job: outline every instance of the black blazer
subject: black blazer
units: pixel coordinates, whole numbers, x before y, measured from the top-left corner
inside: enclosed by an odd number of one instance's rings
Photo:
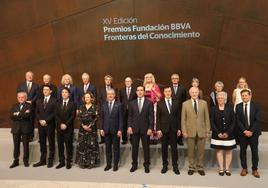
[[[181,108],[183,102],[186,101],[186,91],[185,87],[179,84],[177,90],[176,95],[172,84],[171,86],[170,84],[170,86],[172,90],[172,98],[178,101],[178,102]]]
[[[32,131],[31,116],[32,111],[31,104],[28,103],[24,103],[22,108],[20,111],[20,105],[21,104],[17,103],[13,105],[10,111],[10,118],[12,121],[11,133],[13,134],[17,134],[20,132],[23,134],[31,134]],[[19,115],[14,115],[15,112],[19,112]]]
[[[20,84],[19,84],[17,88],[17,93],[20,92],[26,92],[27,94],[27,100],[31,101],[32,103],[33,106],[38,98],[39,92],[39,88],[38,84],[37,84],[33,82],[32,83],[31,89],[28,93],[27,84],[28,83],[24,82]]]
[[[49,86],[50,86],[52,91],[51,96],[52,97],[57,99],[57,86],[53,84],[49,84]],[[46,85],[44,84],[40,86],[39,93],[39,97],[38,98],[40,99],[44,97],[43,92],[43,87]]]
[[[181,129],[181,124],[179,116],[180,116],[181,110],[179,110],[179,104],[177,100],[172,100],[171,113],[169,113],[165,100],[165,98],[157,103],[157,115],[156,124],[157,130],[161,130],[164,133],[166,133],[170,131],[171,130],[175,132],[176,132]]]
[[[108,100],[106,100],[107,96],[106,90],[106,86],[104,86],[100,88],[98,94],[98,102],[101,109],[102,105]],[[117,99],[117,89],[112,86],[110,87],[115,90],[116,98],[114,99]]]
[[[104,103],[101,109],[101,129],[104,130],[105,133],[117,134],[118,131],[123,131],[123,119],[122,106],[120,102],[115,101],[113,105],[112,111],[110,115],[109,112],[108,102]]]
[[[129,98],[127,96],[126,87],[125,87],[119,91],[119,99],[122,104],[123,108],[123,113],[125,114],[128,108],[129,102],[135,100],[137,97],[136,92],[136,88],[132,86],[131,89],[130,93]]]
[[[210,117],[212,133],[212,137],[216,139],[218,138],[218,134],[221,133],[226,133],[229,135],[229,139],[234,138],[234,129],[236,124],[236,120],[234,111],[233,110],[233,106],[226,104],[224,108],[223,114],[225,119],[225,126],[222,125],[222,121],[220,121],[221,117],[218,117],[219,111],[218,113],[219,109],[218,106],[215,106],[211,108],[211,112]]]
[[[138,103],[138,99],[136,99],[132,101],[129,103],[128,120],[128,127],[130,127],[133,129],[133,133],[141,133],[146,134],[148,129],[153,129],[154,119],[154,112],[153,103],[147,99],[145,98],[143,106],[141,113],[139,113]]]
[[[76,114],[76,104],[72,101],[70,99],[65,110],[63,110],[63,103],[62,101],[57,103],[56,106],[55,113],[56,123],[57,131],[64,132],[68,132],[73,131],[74,127],[74,121]],[[63,123],[67,125],[67,129],[63,130],[60,129],[60,125]]]
[[[260,109],[256,103],[251,101],[250,104],[250,126],[249,131],[252,131],[253,133],[253,135],[257,136],[261,135],[260,123],[261,121],[261,113]],[[244,135],[243,132],[247,129],[245,125],[245,119],[243,107],[243,102],[236,105],[236,114],[237,124],[239,128],[239,131],[240,135]]]
[[[55,124],[55,110],[57,103],[57,99],[51,96],[47,104],[45,109],[44,106],[44,99],[42,98],[38,100],[37,99],[36,106],[36,118],[38,122],[38,126],[39,124],[39,120],[44,120],[46,121],[48,125],[46,126],[54,126]]]
[[[74,85],[70,85],[70,89],[69,87],[71,93],[70,94],[70,100],[74,102],[76,105],[78,102],[78,96],[77,89]],[[58,101],[62,101],[62,95],[61,93],[64,87],[65,86],[61,85],[58,90],[58,94],[57,94],[58,96],[57,97]]]
[[[82,98],[85,93],[84,92],[84,85],[78,88],[78,106],[81,106],[83,103]],[[97,91],[95,86],[91,84],[90,83],[87,89],[87,93],[88,92],[92,93],[96,101],[97,99]]]

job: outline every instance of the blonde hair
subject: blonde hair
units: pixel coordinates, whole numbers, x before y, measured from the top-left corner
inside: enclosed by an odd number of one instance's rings
[[[146,81],[146,77],[152,77],[152,83],[155,84],[156,82],[155,83],[155,78],[153,74],[151,73],[147,73],[147,75],[146,73],[144,77],[144,81],[143,85],[145,86],[147,84]]]
[[[73,81],[71,75],[67,74],[65,74],[62,76],[61,83],[63,85],[65,85],[64,82],[65,79],[68,79],[70,82],[70,84],[73,84]]]
[[[245,77],[240,77],[236,86],[236,88],[239,88],[239,82],[241,79],[245,81],[245,85],[244,89],[248,89],[250,87],[248,85]]]

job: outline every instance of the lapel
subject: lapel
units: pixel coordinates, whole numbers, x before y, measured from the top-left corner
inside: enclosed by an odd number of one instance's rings
[[[171,114],[172,110],[171,112],[172,107],[171,106],[170,113],[169,112],[167,104],[164,98],[163,102],[163,105],[167,113],[167,114]],[[172,106],[173,106],[173,105],[172,104]]]
[[[143,113],[144,107],[146,104],[146,98],[144,98],[144,100],[142,108],[140,114],[139,112],[138,99],[136,101],[136,105],[139,115],[141,115]]]
[[[188,103],[189,106],[193,114],[197,116],[198,115],[200,106],[199,105],[200,104],[198,99],[198,107],[197,113],[195,112],[191,98]]]
[[[116,101],[114,103],[112,107],[112,110],[111,113],[109,115],[111,116],[117,106],[117,104]],[[109,112],[109,109],[108,109]],[[108,103],[107,104],[108,104]],[[107,105],[108,106],[108,105]]]

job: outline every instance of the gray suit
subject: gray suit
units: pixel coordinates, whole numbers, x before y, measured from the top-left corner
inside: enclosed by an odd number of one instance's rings
[[[197,170],[203,170],[203,165],[204,153],[206,137],[210,130],[210,124],[208,108],[207,103],[206,101],[199,99],[197,102],[197,113],[195,112],[191,98],[183,103],[181,118],[181,123],[182,133],[187,135],[188,152],[189,168],[191,170],[195,170],[197,167]]]

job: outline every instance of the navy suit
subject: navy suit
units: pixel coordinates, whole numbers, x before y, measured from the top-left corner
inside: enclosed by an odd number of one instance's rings
[[[85,93],[84,90],[84,85],[78,88],[78,106],[81,106],[83,103],[82,98]],[[97,95],[97,91],[95,86],[91,84],[89,84],[89,85],[86,92],[88,92],[92,93],[95,99],[96,100],[97,98],[96,99]],[[94,102],[97,103],[96,101]]]
[[[241,165],[243,169],[247,169],[247,157],[246,159],[247,154],[246,152],[248,145],[250,146],[252,154],[252,170],[257,170],[258,168],[258,163],[259,159],[258,152],[258,142],[259,137],[261,134],[260,124],[261,120],[261,113],[259,108],[256,103],[252,102],[249,103],[250,107],[249,127],[246,126],[246,118],[245,118],[243,102],[239,103],[236,107],[236,113],[237,125],[239,130],[240,150],[240,155]],[[245,137],[243,132],[246,130],[248,130],[254,133],[251,137]]]
[[[70,100],[74,102],[76,104],[78,104],[78,94],[77,89],[74,85],[70,85],[70,86],[69,88],[71,93],[70,94]],[[58,92],[57,97],[58,101],[62,101],[62,95],[61,93],[63,89],[65,86],[63,85],[61,85],[58,90]]]
[[[101,129],[104,130],[105,134],[106,153],[106,157],[107,165],[111,167],[112,159],[112,146],[113,144],[114,161],[114,165],[118,165],[120,157],[120,139],[117,135],[118,130],[119,131],[123,132],[123,119],[122,106],[120,102],[114,101],[111,112],[109,111],[108,102],[104,103],[101,109]]]

